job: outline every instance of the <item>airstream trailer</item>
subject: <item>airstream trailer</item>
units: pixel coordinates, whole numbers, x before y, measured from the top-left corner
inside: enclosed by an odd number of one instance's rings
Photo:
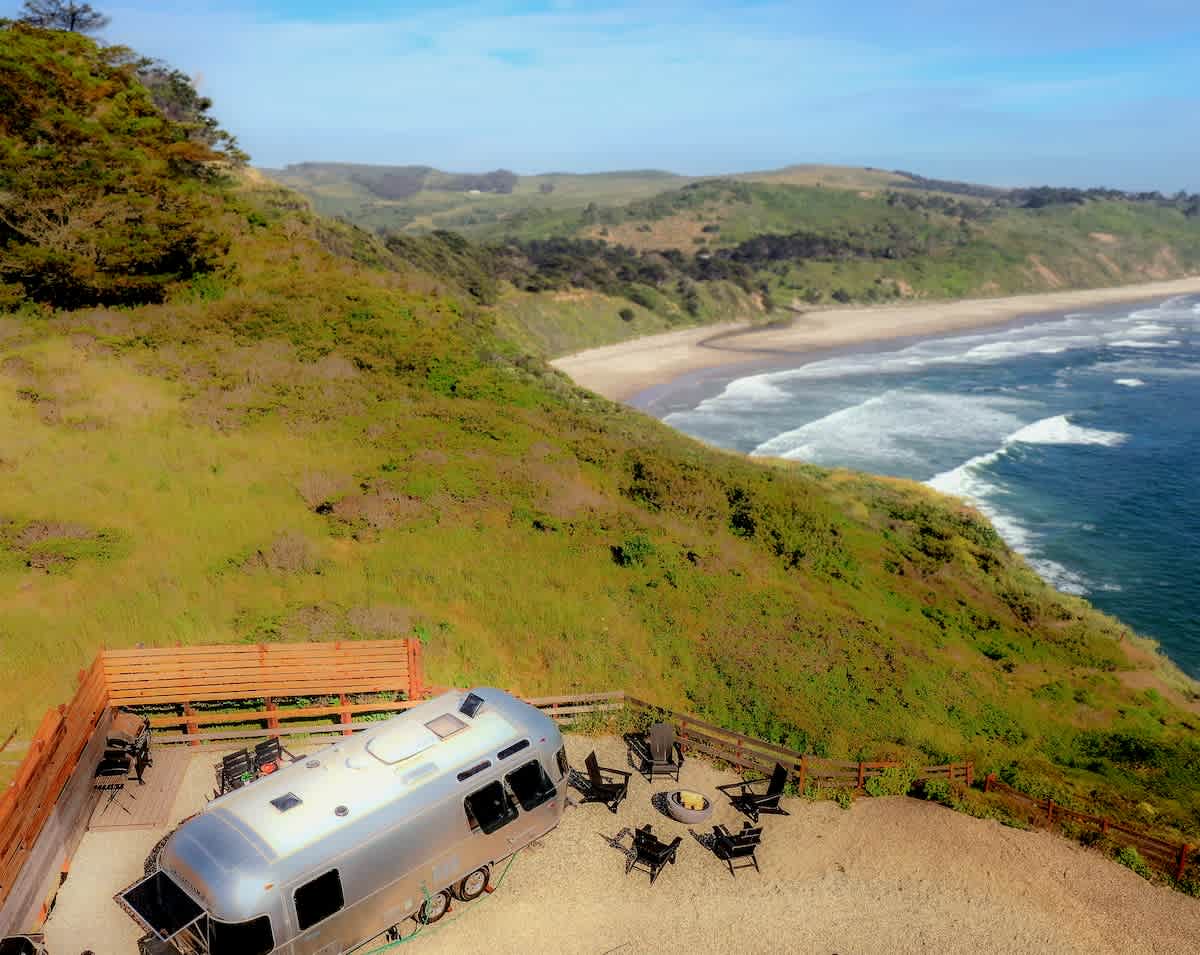
[[[568,766],[560,732],[549,716],[497,689],[446,693],[212,801],[203,811],[183,823],[162,846],[154,873],[117,896],[118,903],[154,937],[186,955],[341,955],[395,930],[408,916],[427,923],[442,917],[454,898],[467,902],[485,892],[493,866],[557,825],[566,803]]]

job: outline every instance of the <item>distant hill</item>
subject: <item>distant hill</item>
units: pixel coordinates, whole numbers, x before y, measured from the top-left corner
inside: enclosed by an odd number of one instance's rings
[[[376,167],[305,163],[272,175],[311,197],[317,209],[385,235],[391,247],[414,263],[472,263],[467,284],[481,304],[493,306],[528,347],[550,355],[686,324],[767,317],[810,306],[1013,294],[1114,285],[1177,277],[1200,271],[1200,196],[1055,188],[1005,189],[874,169],[809,165],[717,178],[693,179],[656,171],[518,177],[501,170],[476,176],[446,173],[426,167]],[[581,320],[576,293],[587,293],[587,321]]]

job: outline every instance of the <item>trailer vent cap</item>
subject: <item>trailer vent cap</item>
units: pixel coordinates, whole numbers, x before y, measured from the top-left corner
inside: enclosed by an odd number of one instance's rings
[[[333,810],[336,817],[343,818],[349,814],[349,810],[347,806],[343,805],[339,805]]]
[[[481,697],[471,691],[467,696],[459,708],[459,712],[470,718],[474,718],[484,701]]]
[[[306,768],[313,769],[317,768],[321,765],[320,760],[316,759],[309,759],[305,764]]]
[[[286,812],[301,804],[302,800],[293,793],[290,792],[270,800],[270,803],[281,812]]]

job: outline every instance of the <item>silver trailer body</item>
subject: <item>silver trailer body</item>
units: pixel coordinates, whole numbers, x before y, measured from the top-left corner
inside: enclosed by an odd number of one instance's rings
[[[416,912],[446,889],[464,898],[478,895],[486,884],[486,870],[556,826],[566,804],[568,769],[560,731],[549,717],[501,690],[480,689],[441,695],[217,799],[175,831],[162,848],[157,871],[117,897],[134,919],[181,952],[205,955],[342,955],[377,937]]]

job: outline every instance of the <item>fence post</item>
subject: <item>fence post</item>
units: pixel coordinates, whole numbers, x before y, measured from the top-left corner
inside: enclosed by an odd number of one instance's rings
[[[803,754],[800,761],[799,784],[799,790],[801,796],[806,792],[807,773],[807,755]]]
[[[973,762],[966,762],[966,783],[967,787],[971,787],[974,782],[974,766]]]
[[[993,785],[996,780],[996,773],[988,773],[985,778],[984,787],[984,793],[990,792]]]
[[[1106,835],[1108,832],[1109,824],[1109,820],[1106,818],[1102,818],[1100,822],[1101,833]]]
[[[348,706],[348,698],[344,692],[339,695],[339,703],[342,708],[339,714],[339,723],[344,726],[350,723],[351,719],[351,715],[346,707]],[[347,736],[352,735],[352,730],[345,728],[341,731],[343,736]]]
[[[861,791],[864,787],[865,779],[865,769],[863,761],[859,761],[858,768],[857,789]]]
[[[686,751],[687,735],[687,722],[686,718],[681,718],[680,729],[680,752],[682,753]]]
[[[278,709],[274,699],[269,697],[265,699],[266,709],[269,713],[273,713]],[[269,730],[274,729],[278,729],[280,725],[278,718],[270,715],[267,720],[267,726]]]
[[[952,762],[948,764],[948,777],[949,781],[954,782],[954,776],[955,764]]]
[[[198,724],[194,722],[187,722],[185,726],[185,735],[190,735],[198,733]],[[194,711],[190,704],[185,702],[183,705],[183,711],[185,716],[189,716],[194,715]],[[190,740],[189,745],[194,747],[199,746],[199,742],[195,740]]]
[[[1182,881],[1186,869],[1188,856],[1191,847],[1185,843],[1180,846],[1178,853],[1176,862],[1175,877],[1176,881]]]
[[[1054,803],[1053,798],[1047,797],[1046,804],[1047,819],[1048,823],[1053,823],[1054,815]]]
[[[742,742],[740,738],[736,742],[736,753],[737,767],[740,773],[745,770],[742,764]]]

